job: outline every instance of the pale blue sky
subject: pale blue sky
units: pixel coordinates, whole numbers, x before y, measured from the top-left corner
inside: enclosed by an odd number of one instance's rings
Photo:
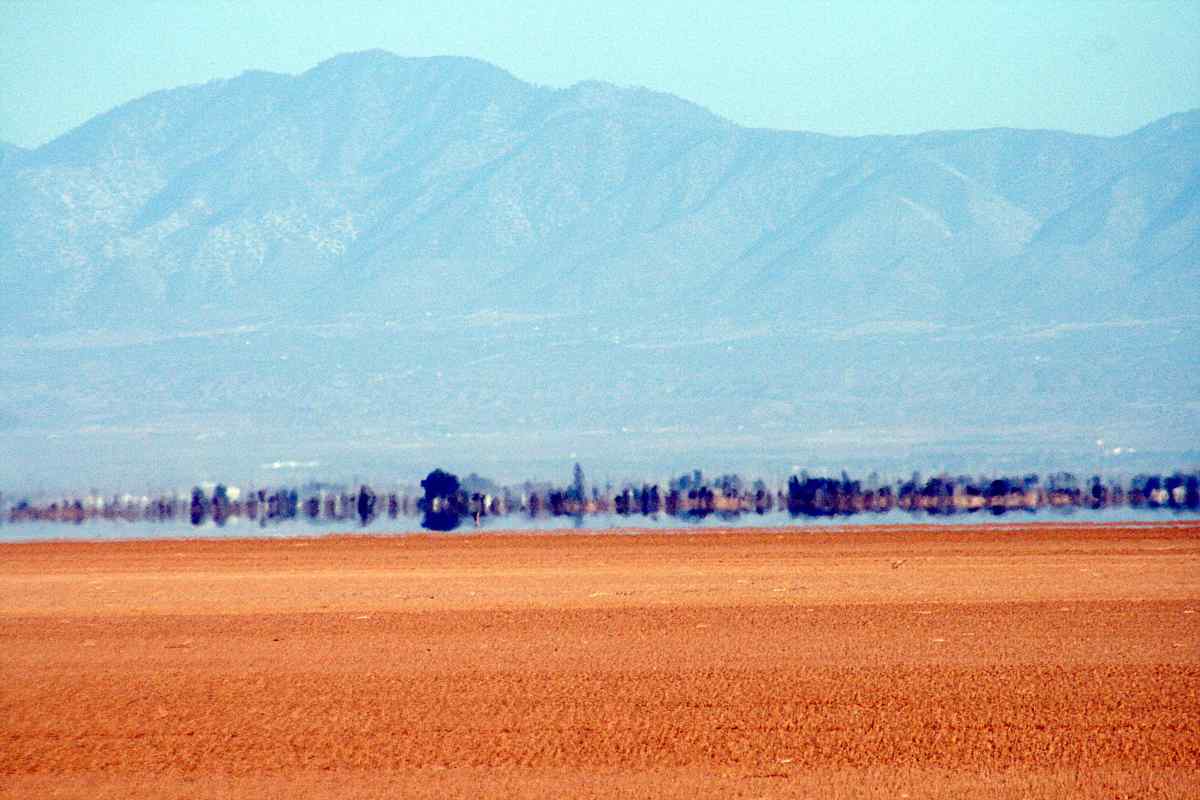
[[[679,94],[739,124],[846,134],[891,133],[1000,126],[1057,129],[1109,135],[1124,133],[1169,113],[1200,106],[1200,1],[1180,2],[752,2],[609,0],[584,6],[566,0],[521,2],[141,2],[130,0],[81,2],[0,0],[0,139],[27,146],[40,144],[103,111],[153,90],[237,75],[248,68],[298,73],[337,53],[379,47],[404,55],[464,54],[493,62],[527,81],[557,87],[592,78]]]

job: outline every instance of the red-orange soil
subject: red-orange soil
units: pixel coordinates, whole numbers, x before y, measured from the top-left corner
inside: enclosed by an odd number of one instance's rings
[[[1026,525],[1006,527],[727,531],[698,533],[357,537],[279,540],[0,544],[0,795],[11,797],[825,797],[1200,797],[1200,523],[1126,526]]]

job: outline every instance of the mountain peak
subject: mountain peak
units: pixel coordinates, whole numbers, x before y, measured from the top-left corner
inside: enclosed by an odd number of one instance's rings
[[[380,70],[407,71],[423,70],[451,74],[462,74],[466,73],[500,75],[516,80],[509,72],[489,62],[470,57],[450,55],[422,56],[402,56],[387,50],[377,48],[339,54],[323,61],[306,71],[303,75],[323,74],[351,75]]]
[[[1169,149],[1183,145],[1200,146],[1200,108],[1169,115],[1140,128],[1123,138],[1138,142],[1142,145]]]
[[[1153,130],[1172,132],[1200,128],[1200,109],[1192,109],[1171,114],[1140,128],[1135,133]]]

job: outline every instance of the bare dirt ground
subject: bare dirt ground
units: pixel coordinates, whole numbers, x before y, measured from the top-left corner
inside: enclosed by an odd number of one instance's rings
[[[1200,797],[1200,522],[1132,526],[1036,525],[636,534],[508,535],[0,544],[0,795],[10,797],[818,797]]]

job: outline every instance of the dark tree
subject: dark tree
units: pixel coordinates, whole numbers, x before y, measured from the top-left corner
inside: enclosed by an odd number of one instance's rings
[[[356,506],[357,513],[360,520],[360,525],[365,527],[375,516],[375,510],[377,499],[376,495],[371,488],[364,484],[360,486],[360,490],[357,497]]]
[[[921,491],[921,496],[926,499],[923,504],[926,511],[931,514],[954,513],[953,500],[954,485],[953,478],[946,476],[936,476],[928,479]]]
[[[428,529],[440,531],[448,531],[457,528],[465,510],[459,496],[460,484],[457,476],[439,469],[432,470],[421,483],[424,495],[419,505],[423,513],[422,526]]]
[[[215,487],[212,499],[211,511],[215,523],[219,526],[224,526],[228,518],[229,514],[230,506],[227,489],[223,484],[219,484]]]
[[[805,492],[805,486],[801,482],[799,476],[793,475],[789,477],[787,487],[787,507],[789,512],[794,516],[798,515],[804,512],[807,498]]]
[[[266,497],[267,519],[290,519],[296,517],[299,506],[299,496],[295,489],[290,490],[281,488]]]
[[[984,491],[984,497],[987,498],[989,510],[994,515],[1001,515],[1007,512],[1006,499],[1013,489],[1012,482],[1006,478],[998,478],[991,481]]]
[[[641,511],[643,515],[657,514],[661,508],[662,502],[659,488],[656,483],[652,485],[644,485],[641,494]]]
[[[675,488],[671,488],[666,495],[664,503],[665,510],[668,515],[675,516],[679,514],[681,500],[679,491]]]
[[[580,463],[575,463],[573,470],[573,477],[572,484],[567,494],[568,499],[576,503],[583,504],[586,498],[585,490],[586,492],[584,473]]]
[[[195,487],[192,492],[190,511],[190,520],[192,525],[197,526],[202,525],[207,516],[209,509],[209,502],[207,496],[199,487]]]
[[[633,494],[630,488],[626,487],[623,491],[615,496],[614,501],[615,512],[620,515],[627,515],[632,512],[633,504]]]
[[[317,520],[320,515],[321,507],[319,496],[314,495],[307,498],[304,502],[304,514],[311,520]]]
[[[688,512],[688,516],[696,518],[703,518],[712,513],[715,509],[715,494],[707,485],[702,485],[697,489],[689,490],[688,496],[691,503],[691,507]]]
[[[425,479],[421,481],[421,486],[424,491],[423,503],[432,508],[434,501],[452,498],[459,491],[460,485],[459,479],[454,475],[438,468],[429,473]]]

